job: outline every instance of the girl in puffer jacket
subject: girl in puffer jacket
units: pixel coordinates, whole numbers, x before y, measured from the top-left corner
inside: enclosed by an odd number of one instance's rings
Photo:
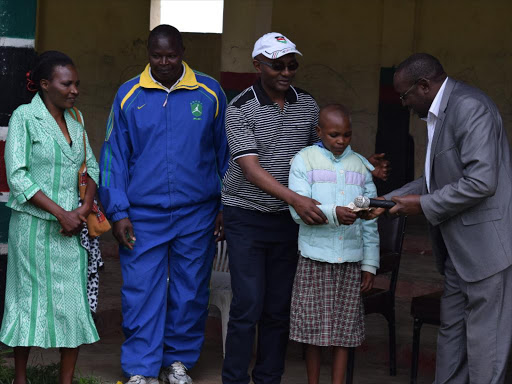
[[[306,344],[306,363],[309,384],[319,383],[321,352],[321,346],[333,346],[332,371],[332,383],[343,383],[348,359],[348,348],[359,346],[364,339],[364,312],[361,293],[372,289],[375,272],[379,266],[379,239],[376,220],[362,220],[347,206],[357,196],[376,197],[376,190],[371,173],[373,167],[364,157],[351,150],[350,144],[352,132],[350,115],[344,106],[332,104],[321,109],[317,131],[322,142],[301,150],[292,161],[289,179],[289,188],[302,195],[317,200],[320,208],[328,219],[324,225],[305,225],[291,206],[292,217],[300,224],[299,237],[300,257],[293,287],[290,326],[290,339]]]

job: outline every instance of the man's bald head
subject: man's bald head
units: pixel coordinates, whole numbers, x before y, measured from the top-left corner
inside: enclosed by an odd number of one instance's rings
[[[405,60],[398,66],[393,79],[393,83],[395,90],[400,96],[403,105],[416,113],[421,118],[426,118],[431,105],[447,76],[443,68],[438,59],[431,55],[424,53],[418,53],[412,55]]]
[[[426,53],[417,53],[412,55],[402,62],[397,68],[395,73],[400,75],[408,81],[413,82],[419,79],[424,78],[434,82],[444,81],[446,74],[441,64],[438,59],[431,55]]]

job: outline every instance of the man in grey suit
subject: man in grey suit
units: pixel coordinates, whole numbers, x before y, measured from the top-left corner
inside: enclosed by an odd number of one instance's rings
[[[394,88],[399,94],[403,104],[427,121],[428,141],[424,176],[382,197],[397,202],[389,214],[414,215],[423,213],[428,220],[433,249],[439,271],[445,276],[444,291],[441,301],[441,322],[438,339],[435,383],[470,383],[474,384],[503,383],[512,340],[512,168],[510,148],[499,112],[490,98],[481,91],[447,76],[438,60],[429,54],[414,54],[399,65],[394,76]],[[383,213],[383,209],[376,209],[373,216]]]

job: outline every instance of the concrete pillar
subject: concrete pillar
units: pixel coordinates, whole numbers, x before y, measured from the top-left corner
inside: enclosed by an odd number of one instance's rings
[[[253,84],[257,76],[253,68],[251,55],[255,41],[265,33],[271,32],[273,0],[224,0],[224,21],[221,48],[221,83],[229,100],[242,90]]]

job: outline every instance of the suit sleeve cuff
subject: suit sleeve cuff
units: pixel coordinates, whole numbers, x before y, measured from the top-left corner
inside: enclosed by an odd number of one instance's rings
[[[436,226],[442,223],[443,222],[442,218],[441,218],[430,209],[431,204],[429,204],[429,199],[433,198],[431,194],[426,194],[428,195],[424,195],[420,196],[420,203],[423,213],[425,216],[427,220],[432,226]]]
[[[391,200],[391,199],[394,195],[391,193],[389,193],[382,196],[387,200]]]

